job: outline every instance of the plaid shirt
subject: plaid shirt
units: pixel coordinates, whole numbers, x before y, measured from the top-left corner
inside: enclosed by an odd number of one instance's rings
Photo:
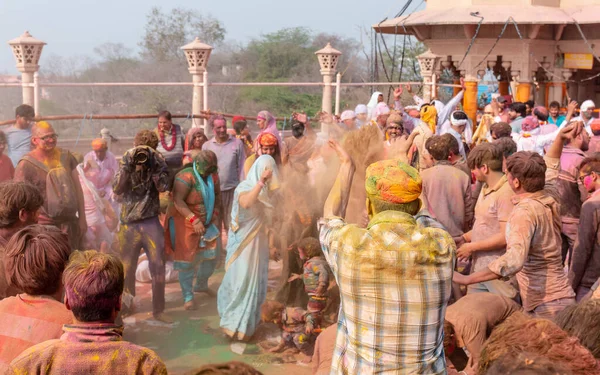
[[[446,374],[446,367],[443,346],[443,322],[448,299],[450,295],[456,246],[448,233],[440,229],[425,227],[423,223],[436,223],[429,216],[420,214],[418,220],[403,212],[387,211],[378,214],[372,218],[367,229],[347,224],[341,218],[325,218],[320,221],[320,238],[323,250],[339,286],[342,300],[336,345],[330,374]]]

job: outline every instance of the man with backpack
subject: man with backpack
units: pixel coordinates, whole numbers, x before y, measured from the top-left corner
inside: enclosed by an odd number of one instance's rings
[[[49,123],[42,121],[32,127],[32,142],[35,148],[24,156],[17,165],[14,180],[30,182],[38,188],[44,198],[44,203],[41,209],[39,219],[39,224],[56,226],[68,235],[71,247],[75,250],[80,248],[81,241],[87,230],[83,194],[77,170],[77,162],[74,156],[68,151],[57,147],[58,136],[53,128]]]

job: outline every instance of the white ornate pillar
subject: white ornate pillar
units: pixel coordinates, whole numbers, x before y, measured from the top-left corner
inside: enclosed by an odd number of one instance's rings
[[[194,41],[180,48],[184,51],[188,64],[188,71],[192,74],[193,88],[192,111],[192,115],[201,115],[203,110],[207,110],[203,106],[203,102],[204,85],[207,83],[204,79],[204,75],[209,58],[213,48],[210,46],[201,42],[197,37]],[[199,118],[194,118],[192,122],[194,127],[202,127],[207,135],[207,137],[211,129],[204,129],[204,122]]]
[[[39,61],[43,47],[46,43],[36,39],[31,36],[27,30],[19,37],[8,42],[11,48],[17,64],[16,65],[17,69],[22,73],[22,86],[23,104],[34,106],[35,102],[34,74],[39,70]]]
[[[423,99],[427,102],[431,101],[433,93],[432,88],[433,76],[435,68],[440,57],[432,53],[430,49],[424,53],[418,56],[417,56],[419,63],[421,76],[423,81]]]

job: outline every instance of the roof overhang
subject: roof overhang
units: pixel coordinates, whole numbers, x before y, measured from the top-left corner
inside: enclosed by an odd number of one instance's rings
[[[598,16],[600,12],[600,5],[563,9],[554,7],[541,6],[491,5],[476,5],[478,6],[459,7],[439,9],[427,9],[389,20],[373,25],[375,31],[388,34],[415,34],[411,27],[450,25],[477,25],[480,21],[480,17],[483,17],[483,25],[489,25],[504,24],[511,16],[517,24],[528,25],[566,25],[575,23],[588,24],[600,23]],[[471,15],[477,13],[479,17]]]

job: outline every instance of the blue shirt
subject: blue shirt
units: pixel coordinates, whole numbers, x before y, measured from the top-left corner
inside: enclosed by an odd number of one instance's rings
[[[20,159],[25,155],[31,151],[31,126],[25,129],[21,129],[14,126],[12,126],[4,131],[7,138],[7,143],[8,149],[7,154],[10,159],[15,167],[16,167]]]
[[[564,115],[559,115],[557,118],[556,122],[550,115],[548,118],[548,122],[549,124],[553,124],[557,126],[561,125],[562,123],[566,118],[566,116]]]

